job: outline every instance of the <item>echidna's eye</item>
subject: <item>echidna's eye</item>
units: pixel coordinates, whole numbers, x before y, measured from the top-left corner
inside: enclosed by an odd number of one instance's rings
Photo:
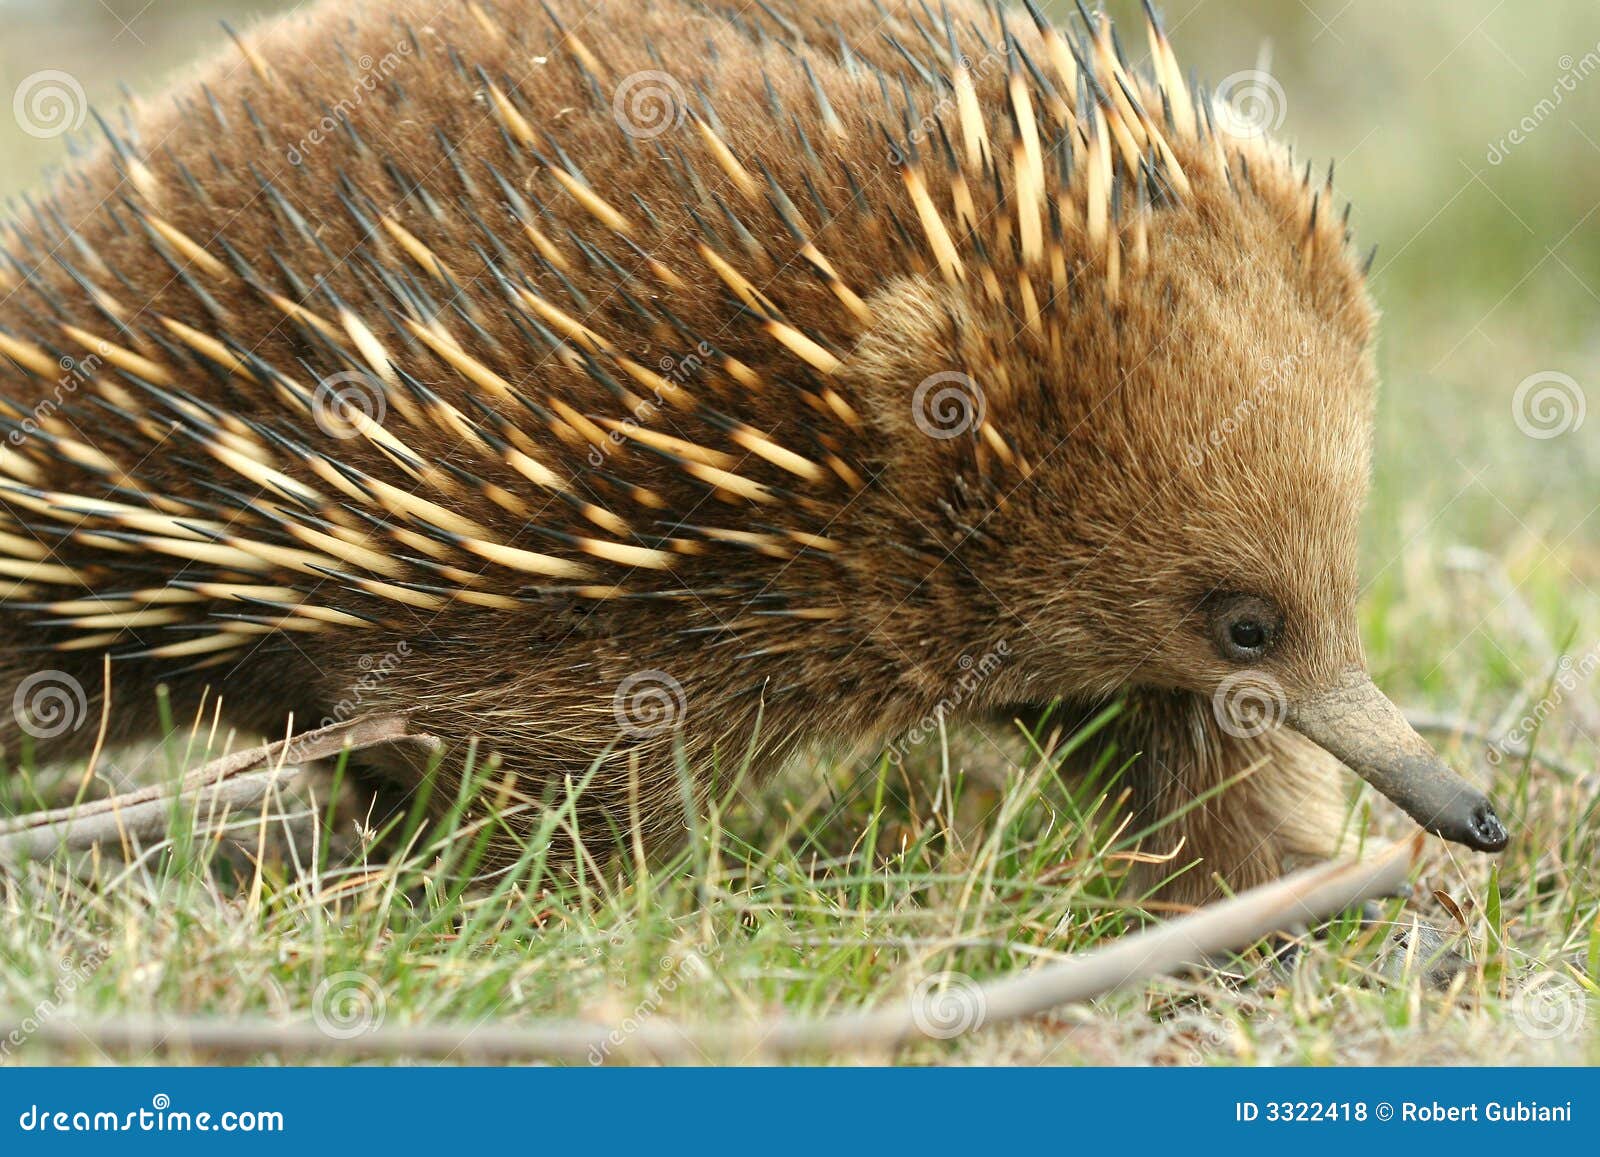
[[[1229,628],[1230,638],[1233,644],[1241,650],[1255,650],[1260,648],[1266,643],[1267,631],[1264,625],[1253,619],[1235,621]]]
[[[1222,594],[1207,599],[1212,638],[1220,654],[1229,661],[1244,663],[1259,660],[1272,649],[1281,631],[1282,617],[1276,605],[1269,599],[1249,594]]]

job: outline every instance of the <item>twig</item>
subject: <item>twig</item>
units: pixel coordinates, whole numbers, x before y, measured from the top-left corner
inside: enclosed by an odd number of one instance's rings
[[[820,1053],[889,1052],[908,1042],[949,1036],[1034,1015],[1066,1003],[1086,1000],[1225,952],[1241,950],[1272,933],[1320,921],[1374,898],[1394,895],[1405,881],[1424,841],[1422,835],[1374,850],[1366,858],[1314,867],[1122,939],[1086,955],[978,986],[956,986],[884,1008],[808,1020],[782,1017],[745,1023],[672,1024],[656,1017],[626,1034],[605,1025],[568,1020],[522,1027],[474,1022],[379,1026],[358,1037],[335,1036],[306,1021],[278,1022],[264,1018],[120,1017],[80,1021],[52,1017],[27,1039],[49,1045],[168,1053],[189,1051],[237,1059],[269,1052],[281,1056],[411,1057],[485,1061],[546,1060],[603,1062],[633,1060],[700,1063],[709,1059],[772,1060]],[[0,1038],[17,1025],[0,1023]]]
[[[156,785],[86,804],[29,814],[0,822],[0,863],[48,857],[59,850],[81,851],[105,844],[120,844],[128,840],[160,838],[168,834],[175,804],[182,804],[201,814],[225,813],[258,804],[287,774],[285,766],[333,756],[345,748],[359,749],[414,736],[404,715],[384,714],[334,724],[286,740],[218,758],[185,775],[176,788]]]

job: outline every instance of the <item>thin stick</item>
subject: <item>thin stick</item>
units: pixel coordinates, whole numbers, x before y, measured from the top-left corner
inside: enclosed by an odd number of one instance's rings
[[[743,1062],[854,1052],[889,1052],[912,1040],[941,1039],[1034,1015],[1066,1003],[1086,1000],[1225,952],[1241,950],[1270,934],[1320,921],[1372,899],[1397,894],[1424,844],[1421,833],[1409,840],[1375,849],[1365,858],[1311,868],[1119,940],[1092,953],[982,985],[957,986],[887,1007],[814,1019],[779,1018],[691,1025],[650,1019],[628,1034],[601,1024],[557,1020],[523,1027],[479,1022],[443,1022],[412,1026],[379,1026],[358,1037],[333,1036],[305,1021],[282,1023],[263,1018],[120,1017],[84,1021],[50,1018],[33,1031],[29,1041],[73,1049],[89,1043],[97,1048],[242,1058],[256,1055],[443,1058],[474,1061],[551,1060],[603,1063],[622,1060],[702,1063],[722,1058]],[[16,1025],[0,1022],[0,1038]]]
[[[167,835],[174,802],[211,811],[231,811],[257,804],[286,776],[285,766],[333,756],[345,748],[360,749],[412,736],[405,715],[386,714],[333,724],[294,738],[218,758],[185,775],[176,788],[156,785],[87,804],[34,813],[0,822],[0,862],[45,858],[60,850],[82,851],[102,845],[123,843],[125,838],[158,839]]]

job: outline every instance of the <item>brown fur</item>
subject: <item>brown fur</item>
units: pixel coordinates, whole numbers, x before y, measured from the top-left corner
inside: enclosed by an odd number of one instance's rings
[[[337,528],[403,564],[384,581],[424,585],[422,608],[352,582],[381,577],[342,557],[320,572],[175,557],[134,520],[6,493],[4,534],[41,541],[76,578],[52,581],[12,568],[0,697],[45,666],[81,681],[98,716],[101,653],[115,653],[115,734],[129,739],[154,719],[147,688],[165,679],[184,710],[212,688],[239,724],[271,733],[329,718],[374,662],[404,643],[410,653],[361,696],[360,710],[408,709],[427,732],[496,749],[530,800],[600,764],[578,814],[591,835],[635,818],[660,837],[682,828],[673,745],[704,784],[757,743],[756,765],[770,768],[800,743],[891,736],[933,712],[969,658],[1006,642],[1009,656],[960,706],[973,718],[1061,697],[1078,711],[1127,695],[1117,733],[1149,815],[1170,813],[1223,781],[1258,770],[1155,837],[1201,863],[1181,895],[1270,878],[1293,856],[1328,854],[1343,820],[1335,760],[1289,731],[1232,739],[1211,712],[1212,690],[1236,668],[1213,647],[1203,613],[1216,592],[1258,592],[1283,608],[1283,642],[1261,666],[1293,696],[1326,686],[1362,658],[1354,624],[1357,520],[1369,473],[1374,315],[1320,179],[1308,183],[1277,145],[1169,124],[1163,130],[1191,190],[1144,211],[1120,159],[1115,257],[1085,227],[1094,131],[1080,90],[1070,179],[1048,158],[1045,236],[1066,281],[1022,253],[1005,54],[990,11],[962,0],[951,5],[997,165],[965,176],[980,219],[974,238],[959,223],[949,181],[966,145],[948,84],[911,68],[896,43],[945,77],[922,5],[801,0],[739,10],[679,0],[604,9],[550,0],[565,34],[530,0],[453,3],[326,3],[245,37],[265,76],[232,51],[134,116],[138,134],[74,170],[5,234],[0,331],[18,360],[0,358],[0,386],[17,426],[0,470],[39,491],[106,498],[225,528],[247,554],[262,544],[318,551],[290,527]],[[340,325],[341,308],[360,317],[394,366],[383,427],[416,453],[408,469],[365,437],[329,438],[303,400],[329,374],[384,371]],[[617,357],[652,370],[687,364],[681,392],[639,422],[717,453],[727,469],[766,488],[757,498],[635,444],[585,444],[578,415],[622,419],[649,390]],[[583,564],[583,579],[527,574],[475,554],[465,531],[346,492],[309,463],[319,455],[464,515],[502,544]],[[648,142],[621,132],[611,98],[627,76],[666,71],[742,162],[755,196],[725,172],[691,119]],[[292,586],[293,597],[266,603],[196,595],[165,622],[117,630],[44,605],[174,582]],[[884,133],[906,146],[905,99],[942,127],[917,139],[913,166],[961,251],[963,281],[943,277]],[[935,440],[912,419],[916,384],[954,371],[981,388],[989,428]],[[701,254],[705,243],[841,363],[827,374],[775,341]],[[631,674],[661,671],[683,687],[678,726],[620,736],[612,697]],[[94,354],[63,322],[162,366],[172,384],[153,392],[101,355],[82,385],[63,392],[48,363]],[[256,617],[270,628],[301,605],[354,610],[364,627],[299,617],[213,653],[141,656]],[[803,256],[771,201],[763,165],[803,218],[806,234],[872,315],[849,308]],[[421,341],[403,321],[437,327],[521,397],[488,393]],[[307,511],[217,458],[220,439],[318,492]],[[729,417],[823,468],[815,479],[779,468],[730,438]],[[569,165],[627,222],[634,250],[548,170]],[[508,436],[567,481],[565,496],[535,485],[500,460]],[[608,343],[599,354],[527,306],[507,285],[531,289]],[[665,565],[621,566],[587,554],[572,535],[667,552]],[[391,54],[400,63],[314,144],[311,128]],[[493,433],[477,399],[515,431],[474,440],[429,412],[436,397]],[[223,340],[257,379],[227,372],[162,320]],[[493,172],[526,199],[564,268],[543,261]],[[1007,26],[1041,70],[1050,55],[1025,13]],[[378,222],[387,215],[447,267],[448,279]],[[710,539],[705,526],[764,534],[757,549]],[[1050,149],[1049,94],[1023,69]],[[265,292],[293,300],[332,328],[284,315]],[[148,219],[158,218],[211,254],[198,260]],[[829,133],[807,67],[843,125]],[[491,608],[454,597],[463,587],[507,600]],[[1140,80],[1141,101],[1161,123],[1162,96]],[[87,725],[58,739],[64,755],[93,737]],[[522,515],[484,494],[491,483],[526,505]],[[108,457],[87,468],[80,442]]]

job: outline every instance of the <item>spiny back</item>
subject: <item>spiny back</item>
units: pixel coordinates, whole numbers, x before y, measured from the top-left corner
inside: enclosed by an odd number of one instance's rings
[[[564,630],[552,606],[671,605],[676,629],[735,635],[746,655],[822,650],[859,589],[892,580],[901,553],[926,571],[1023,478],[1052,439],[1050,387],[1007,373],[1020,356],[1056,366],[1082,355],[1082,329],[1160,326],[1161,239],[1229,230],[1339,308],[1359,279],[1325,189],[1265,142],[1219,132],[1152,17],[1148,75],[1131,69],[1103,19],[1075,33],[972,3],[778,3],[725,7],[674,0],[609,13],[570,1],[327,4],[252,34],[162,104],[107,127],[103,155],[24,207],[4,234],[0,331],[7,437],[0,459],[0,596],[35,617],[50,646],[208,666],[300,633],[415,628],[468,633],[482,616],[521,624],[527,638]],[[941,401],[962,406],[954,436],[936,428],[945,476],[935,487],[884,472],[905,432],[870,396],[901,332],[962,325],[958,312],[925,316],[908,283],[949,286],[1009,312],[1015,331],[960,335],[984,382],[900,383],[905,413],[938,425]]]

